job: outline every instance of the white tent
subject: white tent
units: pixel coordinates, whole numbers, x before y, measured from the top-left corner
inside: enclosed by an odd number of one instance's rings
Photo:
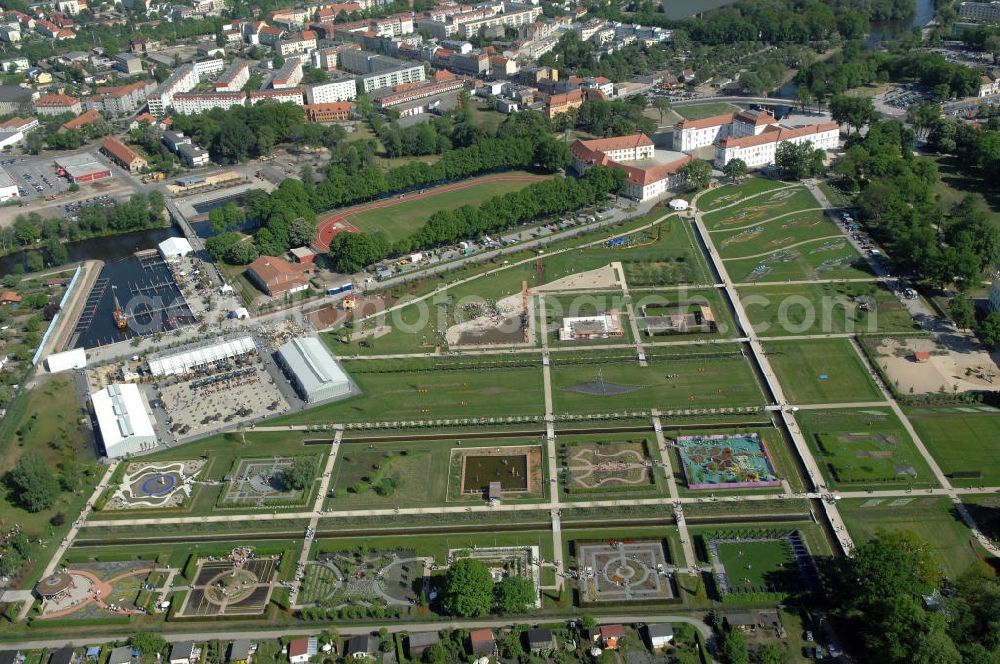
[[[194,349],[173,355],[156,359],[149,361],[150,372],[155,376],[174,375],[182,375],[197,367],[214,362],[246,354],[255,350],[256,346],[252,337],[247,336],[213,345]]]
[[[191,244],[186,238],[180,237],[171,237],[158,244],[159,251],[164,260],[174,259],[186,256],[193,251]]]
[[[669,203],[669,205],[672,210],[679,211],[687,210],[689,206],[688,202],[682,199],[672,199]]]

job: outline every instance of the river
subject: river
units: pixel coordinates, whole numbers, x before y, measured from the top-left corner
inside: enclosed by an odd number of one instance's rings
[[[163,227],[71,242],[65,244],[68,254],[67,263],[77,262],[90,259],[111,263],[130,257],[137,250],[154,248],[166,238],[178,235],[179,231],[173,227]],[[23,251],[0,257],[0,275],[9,274],[17,264],[25,265],[27,252]]]

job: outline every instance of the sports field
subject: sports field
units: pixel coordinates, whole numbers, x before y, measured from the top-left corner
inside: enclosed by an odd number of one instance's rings
[[[506,366],[499,370],[488,368],[457,368],[455,364],[430,362],[422,364],[421,370],[390,370],[383,373],[372,370],[367,372],[355,371],[358,363],[346,362],[345,366],[361,389],[362,395],[278,418],[272,422],[302,424],[369,421],[421,420],[460,417],[480,417],[540,414],[544,409],[541,366]]]
[[[918,328],[904,306],[893,293],[878,283],[851,282],[853,283],[783,284],[740,287],[739,292],[748,316],[757,333],[763,336],[778,336],[851,332],[859,333],[912,331]]]
[[[785,182],[757,177],[751,177],[738,184],[728,184],[720,186],[703,194],[698,201],[698,208],[706,212],[727,206],[733,206],[743,199],[762,192],[788,186]]]
[[[721,238],[725,238],[734,231],[759,223],[767,223],[778,216],[819,208],[819,204],[808,190],[803,187],[793,187],[772,191],[766,191],[735,205],[713,212],[705,214],[703,219],[707,228],[715,235],[714,239],[718,243]]]
[[[732,592],[738,594],[742,592],[777,592],[793,590],[799,587],[801,580],[799,570],[788,542],[783,540],[718,544],[719,561],[725,569]]]
[[[889,408],[865,408],[857,409],[800,410],[795,417],[824,475],[830,483],[845,489],[875,487],[917,487],[938,486],[933,475],[894,413]]]
[[[883,401],[884,397],[878,389],[848,339],[839,338],[774,342],[768,342],[764,348],[770,362],[777,374],[786,398],[793,404],[864,402]]]
[[[880,531],[908,531],[921,537],[935,554],[949,578],[956,579],[979,560],[972,544],[974,540],[970,532],[955,512],[953,504],[947,497],[916,497],[877,499],[846,499],[839,501],[838,506],[852,538],[857,545],[868,540]]]
[[[362,231],[370,232],[383,231],[391,242],[408,236],[420,228],[431,215],[439,211],[455,209],[464,205],[477,205],[494,196],[519,190],[546,177],[516,171],[453,183],[430,189],[386,198],[333,212],[318,222],[316,245],[325,249],[333,235],[332,228],[337,225],[349,224]]]
[[[763,398],[747,359],[740,355],[737,348],[712,346],[706,349],[691,347],[685,351],[651,356],[647,367],[641,367],[632,356],[616,361],[594,361],[580,364],[562,363],[557,355],[552,358],[552,386],[555,412],[576,413],[616,412],[627,410],[658,408],[662,410],[713,408],[762,404]]]
[[[925,445],[953,484],[957,486],[997,486],[1000,481],[1000,447],[996,444],[1000,437],[1000,412],[988,406],[970,405],[909,409],[907,416]]]

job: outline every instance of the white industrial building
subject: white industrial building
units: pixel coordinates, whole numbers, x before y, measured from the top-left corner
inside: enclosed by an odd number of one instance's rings
[[[303,399],[309,403],[313,403],[349,394],[351,390],[350,378],[337,362],[334,356],[317,337],[301,337],[285,344],[278,349],[278,360]]]
[[[158,244],[158,248],[161,255],[165,260],[180,258],[189,255],[193,250],[191,244],[186,238],[180,237],[171,237]]]
[[[200,348],[191,349],[184,352],[148,361],[152,376],[183,375],[198,367],[247,354],[256,350],[256,345],[252,337],[247,336],[236,339]]]
[[[86,351],[82,348],[76,348],[64,352],[51,354],[46,359],[46,365],[50,373],[54,373],[68,370],[85,368],[87,365]]]
[[[138,385],[129,384],[113,384],[91,395],[91,400],[106,454],[110,458],[117,458],[151,449],[156,446],[157,440],[150,415]]]

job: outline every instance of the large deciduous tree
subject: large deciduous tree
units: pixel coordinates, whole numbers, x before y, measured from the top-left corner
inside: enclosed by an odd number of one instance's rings
[[[464,558],[455,562],[450,566],[446,576],[443,602],[445,610],[450,614],[465,617],[478,617],[489,613],[493,605],[494,593],[494,583],[489,568],[479,560]]]

